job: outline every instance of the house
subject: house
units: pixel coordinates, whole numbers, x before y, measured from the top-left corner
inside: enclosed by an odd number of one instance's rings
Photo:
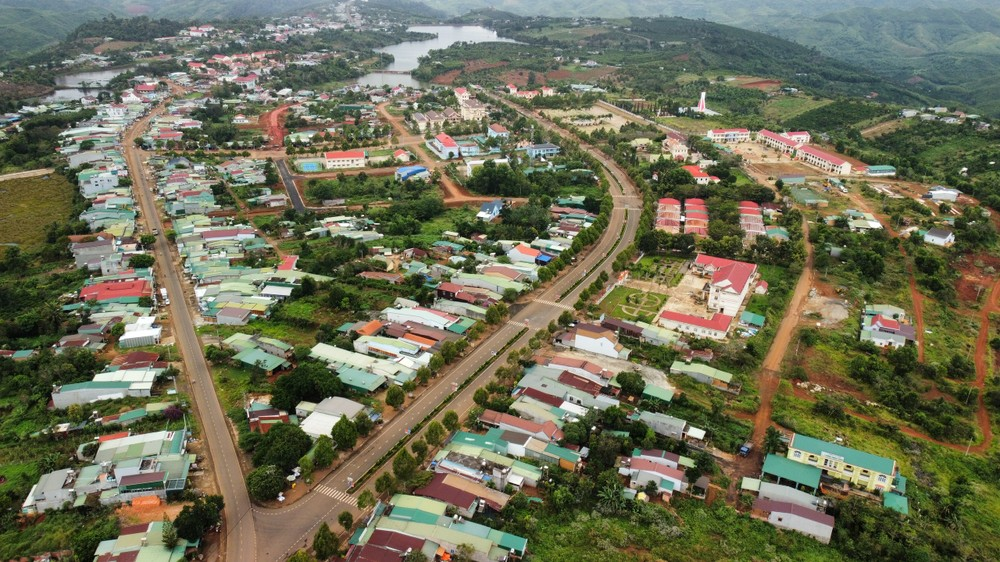
[[[712,143],[723,143],[748,142],[752,139],[749,129],[738,128],[736,129],[715,129],[707,131],[706,136]]]
[[[945,247],[949,247],[955,243],[955,237],[953,232],[949,230],[941,228],[932,228],[925,233],[923,237],[923,242],[930,244]]]
[[[685,474],[684,470],[641,457],[631,457],[628,461],[627,466],[619,470],[620,473],[629,477],[629,489],[643,489],[650,482],[655,483],[658,493],[669,498],[675,492],[685,492],[688,487],[688,480]]]
[[[324,153],[324,168],[329,169],[363,168],[365,165],[366,153],[362,150],[352,150],[350,151],[333,151]]]
[[[479,101],[474,99],[469,99],[459,103],[460,116],[463,121],[481,121],[487,117],[487,109],[486,105]]]
[[[828,544],[831,539],[835,521],[834,517],[810,508],[792,503],[757,498],[752,507],[752,516],[765,521],[780,529],[794,531],[812,537],[824,544]]]
[[[540,143],[538,144],[533,144],[525,148],[527,155],[531,158],[537,158],[551,156],[558,154],[561,149],[557,145],[550,143]]]
[[[891,177],[896,175],[897,171],[895,167],[890,165],[871,165],[867,167],[866,175],[872,177]]]
[[[826,442],[804,435],[795,433],[788,445],[787,458],[799,463],[815,466],[821,469],[823,475],[838,480],[846,481],[869,492],[888,492],[895,489],[898,475],[898,464],[892,459],[861,451],[838,444]]]
[[[558,336],[557,343],[580,350],[619,359],[627,359],[631,351],[618,342],[618,338],[613,331],[598,325],[584,323],[580,323]]]
[[[888,315],[877,313],[878,305],[866,308],[862,315],[861,331],[859,337],[860,341],[869,341],[878,347],[902,347],[908,343],[916,341],[916,333],[913,325],[904,323],[905,314]]]
[[[458,87],[453,90],[455,96],[459,103],[467,101],[471,99],[471,94],[466,88],[462,87]]]
[[[334,425],[344,416],[352,420],[365,410],[364,405],[342,397],[329,397],[317,404],[306,402],[300,402],[296,407],[296,414],[301,419],[300,428],[308,435],[315,440],[324,435],[329,436]]]
[[[699,254],[692,265],[693,269],[711,277],[709,285],[708,308],[721,314],[735,316],[749,293],[751,285],[757,273],[757,266],[754,264]]]
[[[252,400],[248,407],[245,409],[250,431],[258,433],[266,434],[274,424],[281,423],[290,423],[290,418],[287,412],[273,407],[268,403]]]
[[[710,385],[723,390],[728,390],[733,378],[732,374],[703,364],[695,363],[687,363],[680,361],[674,361],[670,368],[670,374],[682,374],[690,377],[702,383]]]
[[[564,436],[562,431],[554,422],[539,423],[517,417],[506,413],[502,413],[487,409],[480,415],[479,422],[490,427],[495,427],[507,431],[514,431],[527,434],[547,442],[560,441]]]
[[[495,123],[490,125],[487,129],[487,138],[498,138],[505,139],[509,138],[510,134],[507,128],[497,123]]]
[[[412,166],[406,166],[398,168],[395,173],[395,177],[398,181],[421,180],[426,181],[430,179],[430,172],[423,166],[414,165]]]
[[[444,133],[440,133],[432,139],[426,141],[426,146],[436,155],[443,160],[447,160],[461,157],[460,149],[456,141],[449,135]]]
[[[691,175],[697,185],[707,185],[710,183],[719,183],[719,177],[711,176],[703,171],[698,165],[689,165],[681,167]]]
[[[851,164],[838,156],[810,146],[805,145],[800,147],[797,152],[797,157],[808,164],[827,172],[839,175],[849,175],[851,172]]]
[[[521,243],[514,247],[509,251],[507,252],[507,256],[513,263],[535,263],[542,254],[540,250],[535,249],[525,244]]]
[[[499,216],[503,208],[503,201],[497,198],[496,200],[482,204],[479,211],[475,217],[486,222],[491,222]]]
[[[719,313],[715,313],[710,319],[674,311],[664,310],[656,320],[662,327],[679,332],[693,335],[697,337],[706,337],[719,340],[725,339],[734,317]]]
[[[186,560],[186,553],[190,545],[186,539],[179,538],[173,547],[167,548],[164,543],[163,520],[122,527],[117,538],[101,541],[97,546],[94,556],[94,562],[127,562],[131,561],[180,562]]]

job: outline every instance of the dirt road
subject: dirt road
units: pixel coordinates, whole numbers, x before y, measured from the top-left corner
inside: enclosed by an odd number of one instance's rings
[[[51,174],[55,171],[53,168],[45,168],[41,169],[31,170],[0,175],[0,182],[4,181],[34,177]]]

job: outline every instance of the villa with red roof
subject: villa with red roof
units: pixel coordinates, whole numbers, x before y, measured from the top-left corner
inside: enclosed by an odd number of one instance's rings
[[[711,277],[709,288],[708,309],[726,315],[735,316],[750,292],[751,285],[757,273],[757,266],[754,264],[699,254],[692,265],[693,269]]]
[[[454,88],[454,93],[459,103],[471,99],[471,94],[466,88],[462,87]]]
[[[719,183],[719,177],[711,176],[705,172],[697,165],[690,165],[681,167],[690,174],[698,185],[707,185],[710,183]]]
[[[461,157],[460,149],[456,141],[450,135],[441,133],[432,139],[426,141],[426,146],[436,154],[441,159],[446,160]]]
[[[366,153],[362,150],[352,150],[350,151],[333,151],[324,153],[324,165],[326,169],[363,168],[366,164]]]

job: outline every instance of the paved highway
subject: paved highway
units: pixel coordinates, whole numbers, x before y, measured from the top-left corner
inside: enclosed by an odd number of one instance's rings
[[[140,204],[143,218],[148,230],[160,230],[154,248],[157,263],[157,281],[171,296],[170,312],[176,345],[182,355],[191,387],[191,391],[220,491],[225,500],[225,522],[224,531],[227,541],[225,551],[230,560],[247,561],[256,560],[257,544],[251,509],[252,505],[245,487],[234,442],[228,430],[228,424],[215,392],[200,341],[195,331],[191,310],[187,303],[194,296],[186,291],[179,274],[180,262],[173,257],[170,244],[166,238],[153,196],[152,183],[142,163],[143,152],[136,148],[134,140],[146,130],[150,118],[164,109],[162,105],[134,124],[123,141],[125,155],[133,182],[133,189]]]
[[[615,163],[592,147],[582,145],[604,166],[611,182],[615,206],[605,234],[590,251],[539,294],[532,295],[531,300],[512,318],[488,338],[476,344],[431,387],[410,404],[405,411],[383,426],[375,438],[324,479],[314,485],[311,492],[294,504],[278,510],[252,506],[246,491],[234,444],[223,412],[217,398],[194,326],[191,310],[178,295],[191,296],[185,291],[178,273],[180,264],[172,258],[170,246],[162,234],[157,239],[155,250],[160,268],[160,281],[174,297],[171,310],[175,335],[193,385],[193,395],[222,493],[225,498],[226,557],[235,561],[283,560],[296,549],[305,545],[322,521],[333,521],[342,510],[357,512],[356,501],[345,493],[348,478],[357,479],[451,392],[453,387],[466,379],[523,329],[529,328],[513,345],[512,349],[523,347],[534,331],[546,326],[574,303],[582,291],[603,271],[610,271],[614,254],[635,237],[641,213],[642,198],[627,176]],[[149,182],[141,165],[141,154],[131,141],[144,130],[147,118],[135,125],[125,140],[125,150],[145,219],[149,228],[161,228]],[[505,364],[505,355],[499,355],[494,363],[458,395],[448,407],[457,411],[464,417],[473,404],[472,396],[476,389],[486,385],[499,367]],[[515,106],[518,111],[568,138],[572,134]]]
[[[293,176],[290,172],[287,166],[287,162],[285,158],[274,158],[275,165],[285,187],[289,197],[295,210],[299,212],[306,212],[306,207],[298,190],[295,185]]]

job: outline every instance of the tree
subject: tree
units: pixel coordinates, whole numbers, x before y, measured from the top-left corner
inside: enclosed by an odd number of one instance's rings
[[[392,470],[396,479],[402,482],[408,482],[413,476],[417,467],[416,459],[404,449],[397,454],[393,460]]]
[[[457,431],[460,427],[460,423],[458,414],[453,410],[449,410],[445,412],[443,417],[442,422],[445,428],[450,432]]]
[[[622,392],[632,396],[641,396],[644,390],[646,383],[640,374],[636,372],[623,372],[618,374],[617,379],[621,387]]]
[[[339,550],[339,539],[334,535],[326,522],[324,520],[313,537],[313,549],[318,559],[322,560],[326,560],[338,554]]]
[[[445,361],[443,357],[439,354],[433,354],[429,362],[428,366],[432,372],[437,373],[440,369],[444,367]]]
[[[430,422],[425,432],[424,438],[430,446],[438,446],[442,441],[445,434],[445,430],[441,423],[435,420]]]
[[[247,488],[250,495],[259,501],[267,501],[275,499],[285,488],[286,480],[280,468],[274,465],[266,465],[258,468],[249,473],[246,480]]]
[[[374,428],[375,424],[368,415],[363,412],[357,415],[354,420],[355,427],[360,437],[367,437]]]
[[[561,326],[566,327],[574,321],[574,317],[572,313],[567,310],[562,312],[558,318],[558,322]]]
[[[445,363],[451,363],[457,357],[459,353],[454,341],[448,340],[441,345],[440,354],[443,359]]]
[[[422,439],[416,439],[411,445],[411,450],[413,453],[418,465],[423,463],[428,453],[429,448],[426,441]]]
[[[134,254],[129,261],[129,267],[137,269],[140,268],[148,268],[153,266],[155,262],[155,258],[149,254]]]
[[[254,450],[253,461],[255,466],[275,465],[285,472],[289,472],[295,467],[298,460],[312,448],[313,444],[310,437],[299,427],[291,424],[275,424],[260,440]]]
[[[405,394],[401,387],[392,384],[387,391],[385,399],[385,404],[398,410],[405,400]]]
[[[73,533],[70,539],[70,545],[77,560],[93,560],[95,552],[100,543],[105,540],[113,539],[119,535],[119,524],[117,519],[113,517],[107,517],[86,529],[79,532]]]
[[[364,510],[371,506],[374,506],[376,503],[376,499],[374,495],[370,489],[366,489],[358,496],[357,500],[358,508]]]
[[[376,479],[375,486],[376,492],[382,495],[390,495],[394,494],[397,488],[397,484],[396,480],[391,473],[385,472]]]
[[[313,459],[306,455],[299,459],[298,465],[301,471],[301,476],[307,483],[311,481],[314,469],[314,464]]]
[[[223,497],[216,495],[197,499],[192,505],[184,506],[173,522],[175,528],[179,537],[192,542],[200,540],[206,531],[221,522],[221,512],[224,506]]]
[[[763,448],[765,454],[770,454],[778,452],[782,447],[781,433],[772,426],[769,426],[766,431],[764,439]]]
[[[176,547],[179,539],[177,531],[170,519],[169,519],[165,513],[163,517],[162,534],[162,538],[163,546],[171,550]]]
[[[343,528],[347,532],[351,532],[350,531],[354,524],[354,519],[352,514],[348,511],[342,511],[338,516],[338,521]]]
[[[358,433],[355,424],[345,416],[342,416],[334,426],[331,431],[331,436],[338,449],[345,450],[351,450],[355,445],[358,438]]]
[[[430,379],[433,374],[429,367],[423,366],[418,369],[416,373],[416,379],[419,384],[423,386],[427,385]]]
[[[322,435],[317,440],[314,447],[313,460],[315,467],[321,468],[325,468],[330,466],[336,457],[332,439],[328,436]]]
[[[142,246],[148,248],[154,245],[156,241],[156,236],[151,234],[145,234],[140,237],[140,242]]]
[[[485,406],[489,401],[490,395],[489,391],[485,388],[480,387],[474,393],[473,399],[476,404],[480,406]]]
[[[286,562],[317,562],[316,557],[312,556],[305,550],[299,549],[288,558]]]

